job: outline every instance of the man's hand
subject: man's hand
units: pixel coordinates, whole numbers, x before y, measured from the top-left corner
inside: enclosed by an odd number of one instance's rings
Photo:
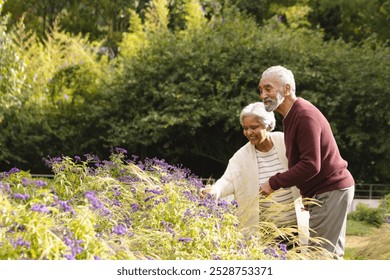
[[[270,186],[268,179],[264,184],[260,186],[259,190],[260,194],[265,195],[263,196],[267,196],[270,195],[273,191],[273,190]]]

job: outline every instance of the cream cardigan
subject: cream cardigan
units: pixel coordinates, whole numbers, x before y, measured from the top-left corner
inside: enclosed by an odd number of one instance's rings
[[[229,161],[226,171],[220,179],[212,186],[211,193],[216,195],[217,198],[222,198],[233,195],[238,204],[237,214],[240,224],[240,228],[245,229],[249,229],[258,226],[259,216],[259,203],[258,199],[259,193],[259,180],[258,167],[256,155],[255,146],[249,142],[238,150]],[[309,235],[309,215],[308,211],[303,210],[302,198],[299,191],[296,187],[291,187],[294,201],[299,231],[299,237],[302,244],[307,244],[307,239]],[[271,132],[270,136],[282,165],[285,170],[289,169],[285,151],[284,136],[282,132]]]

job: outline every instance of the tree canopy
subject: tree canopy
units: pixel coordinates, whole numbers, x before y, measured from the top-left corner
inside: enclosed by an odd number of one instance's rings
[[[198,1],[194,0],[112,1],[85,0],[81,1],[13,1],[4,2],[0,29],[0,91],[0,169],[7,169],[16,166],[36,172],[47,172],[42,159],[48,156],[95,154],[105,158],[113,147],[121,147],[138,156],[163,158],[172,163],[185,165],[202,177],[217,177],[222,174],[230,157],[245,141],[238,119],[241,109],[249,103],[259,100],[257,87],[261,72],[270,66],[280,64],[290,68],[296,76],[297,95],[306,98],[319,107],[329,120],[342,153],[357,182],[389,183],[390,144],[387,138],[390,126],[389,107],[389,66],[388,31],[381,27],[388,21],[388,1],[372,1],[368,10],[383,16],[379,19],[365,16],[366,10],[361,10],[361,1],[340,1],[337,6],[328,1],[259,1],[259,5],[253,5],[251,1]],[[338,30],[332,30],[321,20],[330,15],[337,16],[331,9],[338,9],[339,19]],[[359,8],[362,21],[351,22],[347,20]],[[356,28],[361,22],[365,22],[366,28],[358,32]],[[282,129],[279,115],[277,130]]]

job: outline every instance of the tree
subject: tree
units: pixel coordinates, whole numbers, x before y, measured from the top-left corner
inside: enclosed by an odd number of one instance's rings
[[[313,9],[310,17],[314,27],[319,24],[324,30],[326,35],[325,40],[341,38],[348,42],[360,42],[374,35],[379,40],[387,44],[390,37],[390,32],[388,27],[388,23],[390,19],[390,0],[374,0],[370,1],[358,0],[348,0],[336,1],[326,0],[327,1],[309,0],[310,5]]]

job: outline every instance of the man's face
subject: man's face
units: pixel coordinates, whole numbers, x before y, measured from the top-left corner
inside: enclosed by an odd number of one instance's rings
[[[260,98],[263,102],[265,106],[266,111],[270,112],[271,111],[275,111],[284,100],[285,97],[284,88],[281,82],[277,78],[275,75],[267,75],[261,78],[261,79],[258,87],[260,92]]]

